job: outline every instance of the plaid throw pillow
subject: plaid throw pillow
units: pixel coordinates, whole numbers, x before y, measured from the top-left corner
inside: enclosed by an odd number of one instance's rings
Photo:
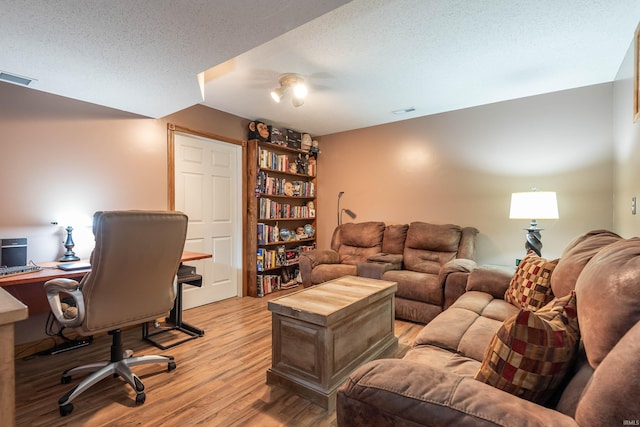
[[[557,265],[558,259],[550,261],[543,258],[539,257],[533,252],[529,252],[519,265],[504,296],[504,300],[519,308],[535,311],[545,305],[554,298],[551,287],[551,276],[553,271]]]
[[[573,290],[568,296],[555,299],[546,306],[536,312],[522,310],[514,316],[506,320],[494,336],[484,356],[481,366],[473,378],[525,399],[544,404],[547,399],[561,383],[573,364],[577,351],[579,336],[575,294]]]

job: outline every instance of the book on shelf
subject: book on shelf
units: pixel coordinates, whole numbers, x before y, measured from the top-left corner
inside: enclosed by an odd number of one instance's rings
[[[256,284],[257,288],[257,296],[264,296],[275,291],[280,289],[281,281],[281,275],[258,275]]]

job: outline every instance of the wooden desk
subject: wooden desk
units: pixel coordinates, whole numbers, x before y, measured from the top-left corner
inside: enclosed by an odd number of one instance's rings
[[[11,427],[15,426],[15,378],[14,355],[14,323],[18,321],[26,319],[28,315],[28,311],[26,306],[2,289],[0,289],[0,423],[4,426]]]
[[[69,278],[79,281],[90,270],[90,268],[72,271],[64,271],[55,267],[61,262],[45,262],[36,264],[44,268],[36,272],[5,277],[0,278],[0,286],[16,298],[27,305],[31,314],[48,312],[50,308],[42,284],[47,281],[56,278]],[[210,258],[212,258],[212,254],[188,251],[184,251],[180,262],[186,262]],[[82,262],[87,262],[89,259],[83,259]]]

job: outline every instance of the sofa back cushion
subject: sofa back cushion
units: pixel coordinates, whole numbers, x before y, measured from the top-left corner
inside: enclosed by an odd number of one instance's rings
[[[382,252],[389,254],[402,254],[404,249],[407,233],[409,226],[408,224],[395,224],[393,225],[387,225],[384,231],[382,246]]]
[[[637,425],[640,412],[640,365],[637,358],[640,353],[640,323],[636,323],[622,338],[606,357],[595,371],[584,389],[576,409],[575,418],[579,426],[607,426],[626,425]]]
[[[609,244],[614,243],[623,239],[618,235],[608,230],[593,230],[579,236],[570,243],[564,250],[551,278],[551,285],[554,295],[559,296],[564,296],[574,289],[578,277],[585,266],[598,251]]]
[[[632,238],[608,245],[599,251],[583,269],[576,282],[577,306],[581,332],[588,361],[595,370],[614,346],[640,319],[640,238]]]
[[[366,262],[368,257],[382,252],[382,242],[385,226],[384,222],[366,222],[362,223],[349,223],[339,226],[339,232],[334,234],[334,240],[331,244],[337,246],[333,249],[337,251],[340,257],[340,263],[355,265],[360,262]]]
[[[462,231],[461,227],[451,224],[437,225],[421,222],[414,222],[410,224],[407,234],[404,251],[404,259],[405,269],[418,272],[436,274],[438,273],[442,265],[456,257]]]

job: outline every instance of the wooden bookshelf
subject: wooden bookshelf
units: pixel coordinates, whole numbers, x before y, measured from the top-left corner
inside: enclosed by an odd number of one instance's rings
[[[294,281],[298,268],[299,251],[316,247],[315,232],[312,237],[304,233],[296,235],[296,229],[310,224],[316,231],[317,204],[316,165],[315,160],[298,167],[296,159],[302,158],[303,162],[312,158],[307,151],[267,142],[250,139],[247,143],[248,186],[247,191],[247,228],[245,248],[247,295],[257,297],[278,291],[284,283],[283,277]],[[288,229],[291,236],[288,240],[283,240],[279,233],[284,228]],[[294,262],[288,262],[286,258],[292,252],[298,252]],[[282,256],[273,260],[273,252],[284,252],[284,263]],[[277,225],[278,231],[277,236],[272,236],[273,230]],[[270,258],[268,263],[264,257],[268,254]],[[264,235],[269,232],[269,239]],[[308,207],[311,201],[313,208]],[[258,285],[262,278],[262,286]]]

